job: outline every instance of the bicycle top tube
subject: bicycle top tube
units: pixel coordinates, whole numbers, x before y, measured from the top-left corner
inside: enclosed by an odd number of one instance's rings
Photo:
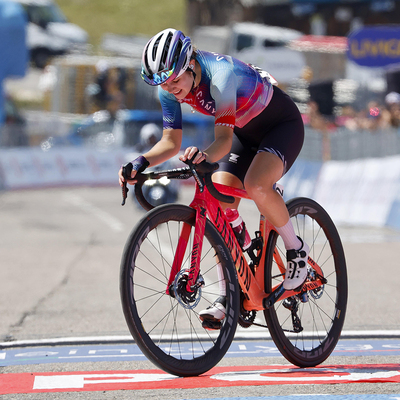
[[[236,188],[222,184],[217,183],[213,183],[218,192],[223,193],[221,194],[233,196],[239,198],[250,199],[251,201],[251,198],[247,193],[245,190]]]

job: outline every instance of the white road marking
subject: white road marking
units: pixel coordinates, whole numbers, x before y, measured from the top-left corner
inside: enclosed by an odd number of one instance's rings
[[[70,203],[81,209],[90,213],[96,217],[107,225],[112,229],[117,232],[123,231],[124,227],[123,223],[113,216],[89,202],[82,198],[82,197],[75,194],[68,193],[64,195],[65,200]]]

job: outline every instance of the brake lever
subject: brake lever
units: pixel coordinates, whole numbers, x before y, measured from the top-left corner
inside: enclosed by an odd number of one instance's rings
[[[121,205],[124,206],[126,202],[127,197],[129,190],[128,186],[127,188],[127,184],[126,179],[123,183],[122,188],[122,201]]]
[[[132,171],[132,163],[126,163],[128,164],[122,166],[122,174],[124,178],[124,181],[122,187],[122,201],[121,205],[124,206],[126,202],[127,197],[129,190],[129,189],[127,186],[127,180],[129,176],[130,178]]]
[[[205,186],[202,180],[198,174],[197,170],[195,168],[195,163],[194,165],[191,159],[187,159],[187,160],[183,162],[188,165],[193,176],[197,183],[199,187],[200,192],[203,192],[204,190],[204,186]]]

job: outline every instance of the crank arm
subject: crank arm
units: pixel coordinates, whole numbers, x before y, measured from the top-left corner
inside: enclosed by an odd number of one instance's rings
[[[281,284],[266,298],[263,301],[263,305],[265,309],[268,309],[272,307],[281,297],[286,291],[286,289],[284,289],[283,284]]]

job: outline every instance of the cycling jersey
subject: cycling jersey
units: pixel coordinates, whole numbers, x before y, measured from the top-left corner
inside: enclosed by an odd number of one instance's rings
[[[238,177],[242,182],[253,159],[257,152],[267,152],[277,155],[283,162],[283,175],[288,171],[300,152],[304,139],[304,127],[300,113],[297,107],[290,97],[277,87],[272,87],[273,78],[267,73],[254,66],[246,64],[229,56],[213,53],[198,51],[196,58],[201,67],[201,80],[199,85],[182,100],[177,100],[175,96],[159,87],[159,94],[163,112],[163,129],[182,129],[182,116],[180,103],[184,102],[192,106],[195,110],[215,117],[215,125],[225,125],[231,127],[234,131],[232,146],[230,152],[219,161],[219,171],[226,171]]]
[[[159,95],[163,113],[163,129],[182,129],[182,116],[180,103],[184,102],[190,105],[194,109],[202,113],[215,116],[215,125],[224,125],[232,128],[236,126],[240,128],[244,126],[251,120],[262,112],[271,100],[273,93],[273,89],[270,77],[267,73],[261,74],[256,68],[230,56],[202,51],[197,51],[196,61],[201,65],[201,83],[182,100],[177,100],[173,94],[163,90],[159,85]]]

